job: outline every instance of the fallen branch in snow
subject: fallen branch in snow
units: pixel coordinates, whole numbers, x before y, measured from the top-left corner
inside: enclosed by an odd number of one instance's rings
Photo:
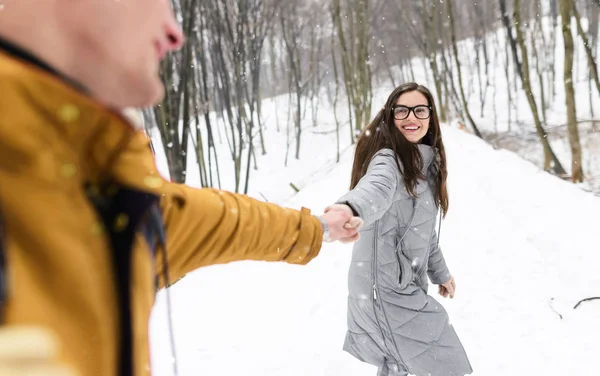
[[[319,131],[309,130],[308,132],[313,134],[320,135],[324,135],[331,134],[336,132],[336,129],[332,129],[332,130]]]
[[[496,140],[508,139],[513,138],[521,138],[525,136],[537,137],[536,131],[530,128],[534,127],[534,124],[522,121],[520,121],[516,124],[523,128],[519,129],[522,133],[520,133],[515,131],[511,132],[503,132],[499,133],[485,132],[489,135],[493,135]],[[553,134],[558,132],[562,132],[562,128],[566,128],[568,124],[545,124],[545,129],[548,134]],[[590,119],[578,119],[577,124],[589,124],[590,132],[594,133],[594,124],[600,123],[600,119],[596,118]]]
[[[551,298],[549,304],[550,308],[561,318],[559,319],[563,319],[563,316],[555,310],[552,304],[552,303],[554,300],[554,298]]]
[[[590,119],[578,119],[576,123],[578,124],[587,123],[591,123],[600,122],[600,119],[594,118]],[[567,124],[558,124],[560,125],[555,125],[549,126],[545,129],[548,131],[559,128],[566,127],[567,127]]]
[[[580,300],[573,308],[573,309],[577,309],[580,304],[587,301],[598,300],[600,300],[600,297],[590,297]]]

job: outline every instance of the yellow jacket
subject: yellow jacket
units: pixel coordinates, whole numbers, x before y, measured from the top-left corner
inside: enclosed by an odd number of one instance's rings
[[[53,75],[16,58],[0,53],[0,215],[4,230],[3,243],[0,247],[0,286],[6,286],[0,304],[3,325],[40,325],[50,328],[61,341],[61,360],[75,367],[82,375],[105,376],[132,374],[137,376],[149,374],[148,321],[157,288],[165,285],[161,252],[166,251],[170,283],[199,267],[239,260],[261,260],[305,264],[318,254],[322,240],[321,223],[306,209],[296,211],[257,201],[245,196],[212,189],[195,189],[166,181],[157,172],[148,140],[141,131],[136,131],[121,115],[102,106]],[[160,226],[151,227],[152,213],[159,213],[157,222],[164,225],[167,246],[161,246]]]

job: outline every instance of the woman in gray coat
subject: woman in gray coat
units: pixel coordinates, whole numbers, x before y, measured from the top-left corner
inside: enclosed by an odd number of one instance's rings
[[[414,83],[408,83],[394,89],[384,107],[362,133],[356,147],[350,189],[333,207],[351,211],[364,221],[359,240],[355,243],[349,273],[348,326],[344,349],[360,360],[378,366],[380,376],[401,376],[411,374],[418,376],[461,376],[472,372],[471,365],[442,305],[428,294],[428,278],[439,287],[439,295],[453,299],[456,287],[439,246],[435,226],[439,210],[444,217],[448,211],[447,174],[445,152],[433,97],[428,89]]]

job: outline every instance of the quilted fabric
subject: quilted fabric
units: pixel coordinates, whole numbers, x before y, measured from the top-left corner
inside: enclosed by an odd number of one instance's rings
[[[371,160],[367,172],[354,189],[343,196],[336,202],[350,205],[365,222],[360,238],[354,245],[348,280],[348,329],[344,345],[345,350],[360,360],[380,367],[391,362],[406,368],[412,375],[435,376],[463,375],[472,373],[471,365],[443,306],[428,294],[428,278],[435,284],[442,284],[450,280],[450,273],[438,244],[435,227],[438,210],[433,191],[434,150],[428,145],[418,145],[423,159],[423,172],[428,180],[421,180],[416,188],[416,198],[409,195],[391,149],[382,149]]]

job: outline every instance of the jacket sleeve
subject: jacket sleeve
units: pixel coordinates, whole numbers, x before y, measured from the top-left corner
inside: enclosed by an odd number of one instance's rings
[[[430,244],[430,253],[428,263],[428,274],[430,281],[434,284],[440,285],[449,281],[451,277],[450,272],[446,264],[444,256],[439,246],[438,241],[438,237],[435,228],[433,234]]]
[[[346,204],[351,207],[355,214],[361,218],[365,223],[366,227],[382,217],[392,204],[392,199],[396,191],[399,180],[399,173],[398,168],[394,159],[393,151],[389,149],[383,149],[374,155],[369,165],[366,174],[363,176],[354,189],[350,191],[335,202],[339,204]]]
[[[187,273],[199,267],[244,260],[282,261],[293,264],[305,264],[317,256],[321,248],[323,233],[321,222],[306,209],[298,211],[259,201],[246,196],[208,188],[198,189],[179,184],[169,183],[161,200],[161,204],[166,232],[166,249],[170,282],[176,281]],[[161,257],[157,257],[157,272],[162,273],[163,266]]]

